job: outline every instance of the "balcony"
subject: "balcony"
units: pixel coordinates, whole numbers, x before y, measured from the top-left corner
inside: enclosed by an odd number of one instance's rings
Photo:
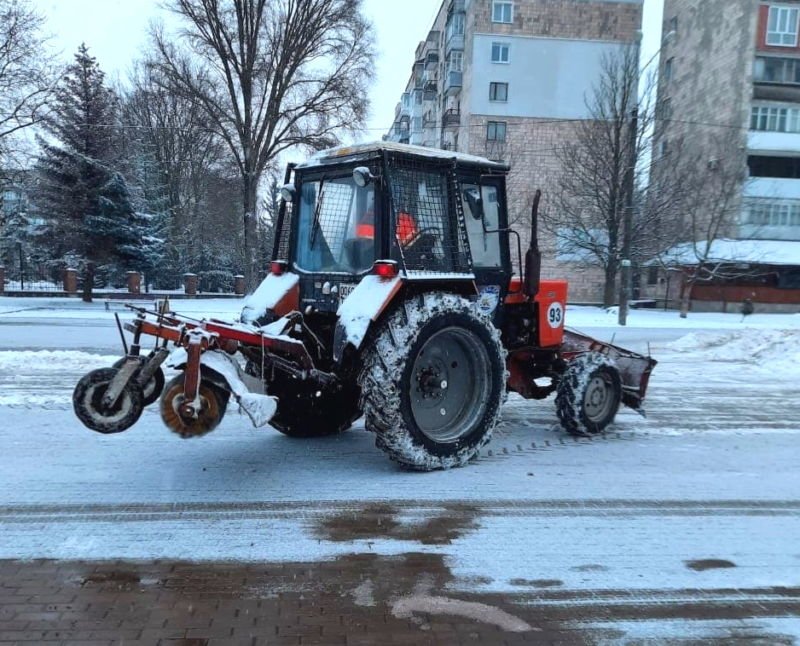
[[[446,45],[446,49],[447,53],[454,50],[464,51],[465,42],[464,33],[459,34],[453,33],[448,37]]]
[[[800,134],[796,133],[757,131],[750,131],[748,134],[748,150],[751,152],[780,153],[800,153]]]
[[[772,199],[749,199],[743,205],[741,221],[739,228],[739,237],[774,240],[800,240],[800,200]]]
[[[435,71],[437,70],[440,59],[438,52],[433,51],[427,53],[425,57],[425,67],[426,71]]]
[[[424,87],[423,100],[427,101],[431,101],[437,99],[438,89],[438,85],[436,80],[427,81]]]
[[[458,93],[461,91],[463,82],[463,73],[459,71],[448,71],[445,77],[444,88],[445,95],[453,95]]]
[[[744,189],[744,197],[753,198],[790,199],[800,199],[800,179],[782,178],[770,178],[758,177],[749,179],[746,183]]]
[[[453,127],[458,127],[460,124],[460,116],[461,114],[459,109],[447,109],[443,115],[442,120],[442,125],[444,128]]]
[[[423,121],[423,129],[430,129],[438,127],[438,121],[436,117],[431,111],[425,114]]]

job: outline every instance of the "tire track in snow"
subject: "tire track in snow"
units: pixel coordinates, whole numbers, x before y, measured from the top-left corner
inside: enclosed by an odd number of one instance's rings
[[[381,504],[422,517],[430,517],[448,513],[459,505],[468,506],[478,517],[541,517],[550,518],[569,517],[728,516],[767,516],[800,517],[800,500],[765,501],[759,500],[606,500],[595,502],[575,499],[545,501],[515,500],[489,501],[451,500],[445,505],[421,501],[397,500],[382,500]],[[118,504],[10,505],[0,507],[0,524],[79,522],[144,522],[246,519],[286,519],[311,520],[344,513],[363,513],[365,502],[327,501],[323,502],[264,502],[242,503],[232,502],[206,503]]]

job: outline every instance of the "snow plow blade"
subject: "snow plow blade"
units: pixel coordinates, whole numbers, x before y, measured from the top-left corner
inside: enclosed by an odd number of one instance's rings
[[[658,361],[651,358],[614,345],[610,343],[603,342],[570,329],[565,329],[562,347],[562,353],[565,359],[569,360],[579,355],[589,352],[595,352],[606,356],[613,361],[619,371],[622,383],[622,401],[626,406],[644,414],[642,406],[646,393],[651,373]]]

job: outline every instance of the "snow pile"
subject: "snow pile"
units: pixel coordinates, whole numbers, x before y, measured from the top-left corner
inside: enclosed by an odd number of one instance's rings
[[[45,374],[54,375],[62,371],[87,371],[104,367],[109,367],[119,359],[121,355],[101,355],[78,351],[63,350],[51,351],[29,351],[0,351],[0,372],[13,375],[24,369],[27,374],[34,372],[41,372]]]
[[[78,351],[63,350],[51,351],[0,351],[0,406],[23,407],[39,407],[66,406],[71,403],[74,386],[85,373],[95,369],[109,367],[121,357],[117,355],[101,355]]]
[[[691,333],[667,345],[668,349],[678,352],[690,354],[693,358],[709,361],[745,362],[770,370],[776,370],[780,365],[795,370],[800,363],[800,330],[762,330],[747,329],[723,334],[701,333]]]

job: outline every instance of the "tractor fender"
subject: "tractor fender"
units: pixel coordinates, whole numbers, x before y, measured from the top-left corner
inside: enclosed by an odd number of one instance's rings
[[[278,318],[299,309],[299,276],[291,272],[286,272],[279,275],[270,273],[261,283],[255,291],[246,298],[240,316],[240,322],[251,324],[271,311]]]
[[[387,279],[374,275],[369,275],[364,277],[342,303],[337,312],[337,322],[334,335],[333,357],[336,362],[340,363],[344,355],[345,348],[349,345],[358,350],[362,344],[372,323],[376,321],[402,288],[404,282],[399,276]]]
[[[202,377],[216,386],[232,393],[241,408],[250,418],[255,427],[265,426],[275,414],[277,407],[277,399],[259,392],[252,392],[244,380],[244,376],[238,363],[228,354],[220,351],[208,350],[201,355],[200,360]],[[181,370],[185,368],[188,360],[185,348],[177,348],[170,356],[167,362],[168,367]]]

